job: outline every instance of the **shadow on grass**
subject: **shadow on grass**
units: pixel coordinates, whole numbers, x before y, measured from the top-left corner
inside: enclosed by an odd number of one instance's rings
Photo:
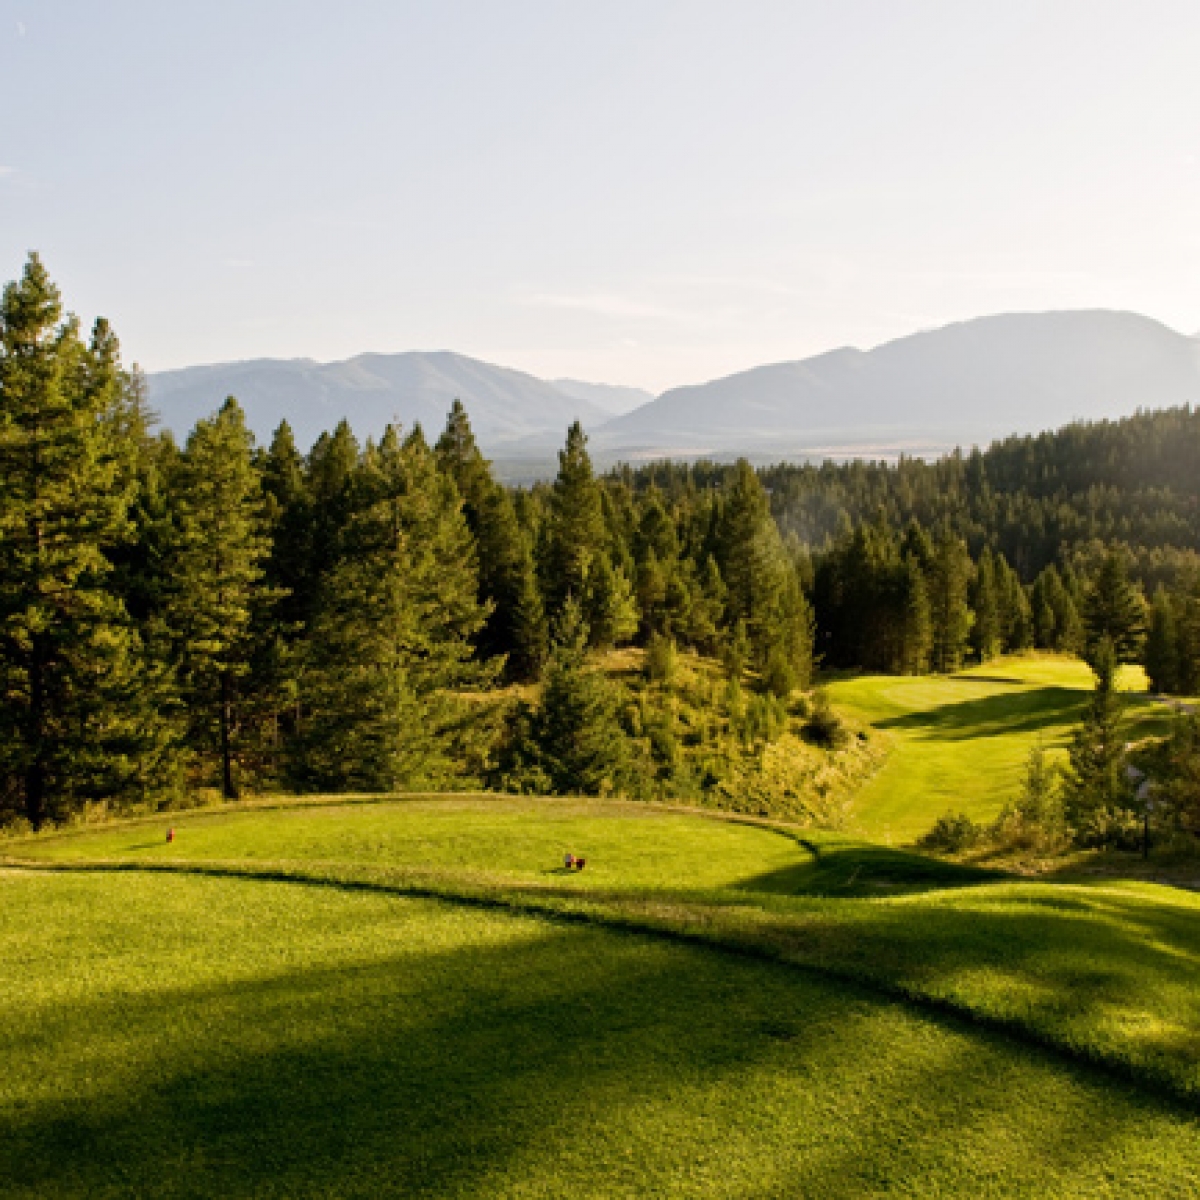
[[[969,674],[946,676],[943,682],[952,683],[978,683],[1019,686],[1023,685],[1026,681],[1019,677],[994,675]]]
[[[1088,696],[1079,690],[1059,687],[1045,688],[946,704],[933,709],[880,720],[876,723],[879,729],[909,731],[945,741],[966,740],[1004,735],[1036,732],[1050,725],[1068,725],[1080,719]]]
[[[1119,1182],[1122,1162],[1112,1149],[1124,1120],[1195,1135],[1168,1105],[946,1017],[929,1021],[850,987],[811,980],[773,966],[605,932],[531,924],[527,937],[437,951],[424,947],[331,968],[307,964],[258,977],[87,1001],[14,1033],[22,1041],[99,1062],[125,1043],[132,1052],[74,1092],[45,1087],[0,1118],[0,1194],[39,1196],[271,1196],[702,1195],[733,1166],[741,1172],[741,1196],[778,1195],[782,1171],[803,1195],[855,1196],[933,1181],[924,1194],[978,1194],[998,1171],[1033,1172],[1024,1194],[1052,1194],[1053,1183],[1105,1164]],[[1155,1177],[1156,1195],[1184,1194],[1168,1162]],[[1037,1146],[1037,1154],[1006,1160],[1003,1145]],[[1001,1158],[973,1163],[967,1144]]]
[[[809,855],[806,861],[739,881],[735,890],[778,894],[840,897],[859,897],[918,892],[999,881],[1008,877],[1003,871],[952,862],[908,851],[862,842],[827,839],[819,842],[796,836],[795,840]]]

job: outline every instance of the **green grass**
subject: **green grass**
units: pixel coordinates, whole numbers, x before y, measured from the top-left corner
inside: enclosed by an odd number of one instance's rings
[[[891,744],[887,764],[855,803],[859,834],[836,834],[650,804],[474,796],[292,801],[200,811],[3,841],[0,848],[0,1011],[0,1196],[866,1196],[1190,1196],[1200,1193],[1200,896],[1122,880],[1031,881],[899,849],[950,807],[987,820],[1011,796],[1034,739],[1060,746],[1086,700],[1088,673],[1077,662],[1026,656],[945,680],[850,678],[830,685],[836,701]],[[1131,710],[1130,737],[1164,729],[1169,711],[1142,696]],[[583,874],[561,870],[564,851],[588,857]]]
[[[242,813],[227,811],[172,819],[180,837],[168,846],[163,819],[10,843],[15,851],[53,860],[102,855],[149,862],[167,859],[317,860],[484,871],[502,878],[530,880],[566,879],[600,886],[705,888],[748,883],[796,864],[797,843],[752,823],[701,820],[649,804],[613,801],[512,799],[499,797],[413,799],[399,803],[313,804]],[[587,857],[585,875],[563,871],[563,857],[569,852]]]
[[[0,1082],[0,1195],[6,1196],[581,1197],[1136,1196],[1191,1196],[1200,1186],[1197,1120],[1178,1105],[978,1028],[785,967],[652,938],[361,889],[141,873],[0,873],[0,1036],[7,1052]]]
[[[1082,715],[1092,683],[1089,669],[1080,661],[1040,654],[1005,658],[949,677],[862,676],[834,681],[828,687],[835,704],[884,733],[891,742],[888,760],[855,798],[850,827],[868,838],[901,844],[913,842],[947,811],[964,812],[977,821],[989,821],[1017,794],[1028,753],[1039,738],[1049,750],[1062,750]],[[1129,735],[1132,739],[1166,731],[1169,709],[1140,693],[1146,682],[1139,671],[1126,670],[1124,685],[1130,689]]]
[[[12,853],[67,865],[112,861],[134,868],[206,868],[342,880],[626,927],[660,931],[748,951],[862,983],[932,1008],[945,1008],[1148,1081],[1182,1097],[1200,1095],[1200,900],[1190,894],[1149,884],[1058,884],[1008,880],[1002,875],[831,835],[770,828],[613,803],[490,799],[306,806],[280,810],[177,818],[178,838],[169,848],[161,839],[163,822],[8,843]],[[590,859],[586,873],[568,875],[557,868],[564,843]],[[430,855],[430,841],[453,849]]]

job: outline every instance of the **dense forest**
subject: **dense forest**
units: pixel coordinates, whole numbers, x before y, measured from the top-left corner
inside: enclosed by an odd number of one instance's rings
[[[568,430],[554,481],[514,490],[496,482],[458,403],[433,439],[418,427],[359,443],[345,421],[303,450],[285,423],[258,448],[233,397],[179,444],[155,427],[138,374],[123,367],[115,334],[102,319],[85,339],[35,255],[0,303],[0,811],[37,827],[67,818],[90,802],[155,805],[207,787],[233,798],[248,790],[367,791],[483,785],[530,791],[684,795],[749,788],[728,745],[763,747],[786,728],[825,748],[847,739],[812,684],[821,667],[940,673],[1011,650],[1036,647],[1080,653],[1094,663],[1144,662],[1156,688],[1190,694],[1200,690],[1200,414],[1187,407],[1017,439],[940,460],[781,466],[659,464],[595,475],[580,426]],[[598,653],[639,646],[638,669],[651,687],[635,696],[595,664]],[[671,688],[684,653],[694,665],[686,721]]]

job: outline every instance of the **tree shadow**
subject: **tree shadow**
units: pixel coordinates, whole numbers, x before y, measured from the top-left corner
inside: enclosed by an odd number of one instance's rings
[[[1087,701],[1087,695],[1073,688],[1045,687],[1036,689],[951,703],[932,709],[879,720],[876,724],[879,729],[909,731],[946,741],[956,741],[1024,733],[1036,732],[1051,724],[1070,724],[1080,719]]]
[[[764,1179],[741,1194],[778,1195],[780,1178],[791,1178],[788,1194],[855,1196],[919,1183],[925,1172],[970,1182],[962,1142],[1018,1138],[1044,1143],[1064,1177],[1105,1161],[1119,1173],[1107,1111],[1168,1125],[1178,1120],[1171,1104],[1116,1087],[1095,1073],[944,1016],[923,1017],[854,987],[806,978],[782,966],[741,960],[651,939],[528,922],[528,936],[498,944],[390,954],[338,968],[293,967],[250,979],[89,1000],[38,1024],[37,1037],[104,1060],[104,1032],[132,1036],[144,1074],[116,1069],[74,1096],[42,1088],[39,1099],[0,1111],[0,1194],[116,1196],[469,1196],[551,1193],[555,1178],[573,1195],[695,1194],[699,1166],[723,1179],[730,1145],[752,1146],[764,1159]],[[1008,1126],[1005,1114],[1065,1077],[1064,1106]],[[812,1103],[798,1129],[786,1106]]]
[[[734,890],[777,894],[842,897],[862,897],[885,894],[913,893],[993,882],[1010,877],[1005,872],[978,866],[958,863],[871,843],[846,840],[824,840],[820,842],[797,837],[796,841],[809,855],[800,863],[741,880],[733,886]]]
[[[780,950],[782,958],[852,979],[877,981],[887,992],[968,1013],[988,1026],[1008,1028],[1017,1037],[1055,1046],[1166,1089],[1200,1112],[1200,943],[1195,905],[1148,904],[1144,897],[1119,891],[1030,884],[1019,892],[967,890],[920,900],[808,911],[799,919],[779,913],[757,925],[755,937]]]

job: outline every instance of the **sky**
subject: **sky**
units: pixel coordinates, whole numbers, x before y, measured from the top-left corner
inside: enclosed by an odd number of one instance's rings
[[[851,344],[864,349],[915,331],[994,312],[1108,307],[1145,313],[1184,333],[1200,332],[1200,3],[1190,0],[436,0],[409,2],[0,0],[0,279],[14,279],[34,248],[82,320],[107,315],[121,338],[125,359],[151,370],[255,357],[343,358],[365,351],[450,349],[535,373],[662,389]]]

